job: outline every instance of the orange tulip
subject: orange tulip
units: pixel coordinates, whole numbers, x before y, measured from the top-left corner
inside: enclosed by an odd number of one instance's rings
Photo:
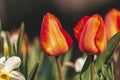
[[[79,34],[80,36],[83,29],[84,24],[85,24],[90,17],[91,16],[86,16],[81,19],[80,20],[76,25],[74,29],[74,34],[77,40],[78,40]]]
[[[98,14],[96,14],[91,17],[84,17],[77,23],[81,25],[76,25],[74,29],[74,33],[77,34],[78,39],[79,47],[82,52],[89,53],[94,55],[95,54],[99,55],[99,54],[103,53],[106,48],[107,42],[106,34],[103,20]],[[78,29],[78,32],[76,32],[77,30]],[[78,28],[79,26],[81,28]]]
[[[43,20],[40,33],[40,40],[43,51],[47,54],[51,56],[58,56],[59,54],[63,54],[65,52],[69,50],[72,45],[73,41],[72,39],[67,32],[65,32],[61,25],[59,20],[56,18],[58,17],[56,17],[50,13],[48,13],[44,16]]]
[[[105,26],[107,34],[107,38],[108,40],[114,35],[118,32],[120,31],[120,11],[119,11],[115,9],[111,9],[108,13],[107,15],[106,13],[105,20],[105,24],[106,28]]]

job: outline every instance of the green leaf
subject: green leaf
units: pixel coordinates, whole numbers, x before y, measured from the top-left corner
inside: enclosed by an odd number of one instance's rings
[[[83,67],[82,72],[81,70],[80,80],[89,80],[90,78],[90,66],[92,59],[92,55],[88,55],[88,56]]]
[[[3,37],[0,36],[0,56],[1,58],[4,54],[4,50],[3,45],[4,47],[4,42]]]
[[[109,68],[111,67],[107,66],[102,66],[102,73],[105,79],[106,80],[112,80],[110,74],[111,76],[111,71],[109,74]]]
[[[102,76],[104,76],[104,79],[102,80],[114,80],[114,76],[113,63],[111,60],[107,65],[102,66]]]
[[[115,68],[114,63],[115,62],[111,61],[110,68],[112,80],[116,79],[115,78]]]
[[[28,53],[28,42],[25,38],[26,51],[26,52],[23,57],[23,73],[26,78],[27,78],[28,74],[28,58],[29,60]]]
[[[22,57],[22,44],[24,33],[24,23],[21,24],[20,33],[18,38],[17,47],[17,54],[21,59]]]
[[[36,62],[35,64],[28,77],[27,80],[34,80],[35,75],[37,71],[39,64],[39,62]]]
[[[14,52],[11,51],[12,47],[10,42],[10,38],[9,38],[8,34],[6,34],[6,38],[9,50],[8,56],[10,56],[8,57],[12,56],[12,53]]]
[[[71,49],[71,50],[64,54],[64,56],[61,56],[64,58],[60,60],[63,60],[62,65],[63,65],[67,62],[69,62],[72,56],[72,50],[74,49]],[[61,73],[65,76],[63,77],[66,78],[69,76],[70,79],[69,73],[68,75],[67,72],[69,69],[68,67],[63,67],[63,72]]]
[[[109,62],[112,56],[114,51],[120,40],[120,32],[119,32],[109,40],[106,51],[99,56],[96,61],[95,66],[95,72],[99,74],[98,75],[100,74],[102,70],[101,71],[102,66],[103,66]]]

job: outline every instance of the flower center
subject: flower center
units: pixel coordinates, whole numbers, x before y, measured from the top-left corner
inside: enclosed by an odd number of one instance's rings
[[[0,72],[0,80],[10,80],[10,75],[9,77],[8,73]]]

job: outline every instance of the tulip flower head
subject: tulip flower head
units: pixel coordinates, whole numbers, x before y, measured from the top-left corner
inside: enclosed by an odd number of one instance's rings
[[[120,31],[120,11],[117,10],[113,8],[114,9],[111,9],[108,13],[107,15],[106,13],[105,20],[105,26],[107,34],[107,38],[108,40],[114,35],[118,32]]]
[[[106,34],[105,29],[104,23],[102,18],[97,14],[94,14],[92,17],[86,16],[81,19],[77,24],[74,29],[74,32],[77,36],[80,50],[83,52],[93,54],[99,55],[99,54],[103,53],[106,48],[107,42]],[[78,32],[75,31],[79,30],[78,31]]]
[[[47,54],[52,56],[56,56],[60,54],[62,54],[69,50],[72,45],[73,41],[69,34],[63,29],[60,23],[60,22],[57,17],[56,17],[52,14],[51,13],[47,13],[44,17],[43,20],[40,33],[40,40],[43,51]]]

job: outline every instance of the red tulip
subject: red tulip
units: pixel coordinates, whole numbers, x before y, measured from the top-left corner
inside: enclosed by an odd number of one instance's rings
[[[74,36],[77,36],[80,50],[83,52],[93,54],[100,54],[104,52],[106,48],[107,42],[105,29],[103,19],[97,14],[96,14],[91,17],[83,17],[77,24],[74,29],[74,33],[77,34]],[[78,32],[77,30],[78,28]]]
[[[72,39],[66,31],[65,33],[65,31],[62,27],[60,22],[57,17],[56,17],[50,13],[48,13],[44,16],[43,20],[40,33],[40,40],[43,51],[47,54],[53,56],[58,56],[56,55],[62,54],[69,50],[71,48],[73,41]]]
[[[118,32],[120,31],[120,11],[119,11],[115,9],[111,9],[108,13],[107,15],[106,13],[105,19],[105,23],[107,35],[107,38],[108,40],[114,35]]]

